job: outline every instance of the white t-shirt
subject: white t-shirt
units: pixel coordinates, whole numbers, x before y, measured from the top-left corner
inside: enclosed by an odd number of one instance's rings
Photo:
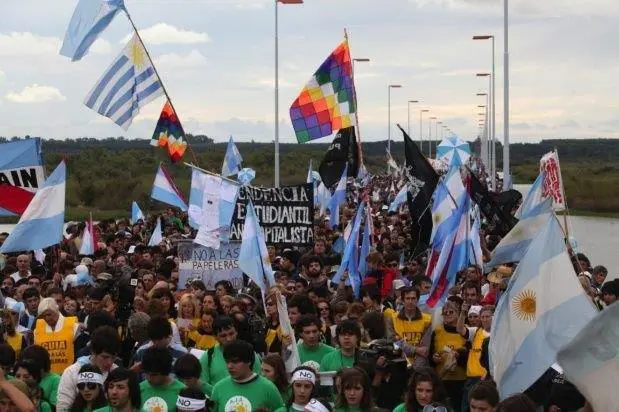
[[[30,275],[31,277],[31,273],[29,270],[26,277],[21,277],[19,271],[10,275],[12,279],[16,282],[20,280],[21,279],[27,279]]]

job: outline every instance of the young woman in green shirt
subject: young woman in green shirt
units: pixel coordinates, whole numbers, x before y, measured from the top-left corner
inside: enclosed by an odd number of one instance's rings
[[[368,412],[372,410],[373,406],[371,391],[371,383],[367,374],[360,368],[353,367],[344,369],[341,375],[341,382],[336,404],[335,412]]]
[[[96,366],[90,364],[86,364],[80,368],[77,378],[77,383],[76,385],[78,393],[71,407],[70,412],[89,412],[104,407],[107,403],[103,386],[104,382],[100,369]]]
[[[311,368],[304,366],[299,366],[292,372],[291,383],[292,394],[287,401],[285,406],[278,409],[276,412],[282,412],[305,411],[305,407],[312,398],[316,397],[317,379],[316,372]]]

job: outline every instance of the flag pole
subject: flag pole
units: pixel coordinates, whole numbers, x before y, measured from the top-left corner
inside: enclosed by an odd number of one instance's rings
[[[163,91],[172,109],[175,113],[180,123],[180,119],[172,101],[169,95],[153,61],[148,50],[145,45],[133,20],[130,15],[128,10],[124,7],[123,9],[133,29],[145,52],[147,57],[150,62],[155,74],[159,80]],[[187,146],[192,156],[193,161],[197,164],[198,162],[196,155],[187,138]]]
[[[351,56],[351,74],[353,95],[353,99],[355,107],[355,121],[356,131],[358,138],[357,142],[359,153],[359,160],[360,166],[364,166],[360,126],[358,112],[358,105],[354,74],[354,61]],[[347,43],[349,43],[349,39],[346,27],[344,30],[344,36]],[[350,52],[350,45],[349,47],[349,54]]]
[[[184,162],[183,163],[183,164],[189,167],[200,171],[206,174],[213,176],[218,177],[229,182],[238,186],[242,186],[240,185],[242,184],[232,179],[228,178],[216,173],[208,171],[190,163]]]

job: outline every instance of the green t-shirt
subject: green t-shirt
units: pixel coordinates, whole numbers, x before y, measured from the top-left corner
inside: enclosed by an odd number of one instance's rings
[[[50,372],[42,378],[39,384],[43,394],[42,398],[46,401],[51,405],[55,406],[57,402],[57,393],[60,380],[60,375]]]
[[[346,406],[348,407],[336,408],[335,407],[334,412],[362,412],[361,408],[357,407],[350,407]]]
[[[405,412],[407,411],[405,403],[401,403],[395,408],[393,412]]]
[[[39,405],[39,412],[53,412],[49,403],[45,401],[41,401]]]
[[[271,381],[264,377],[258,375],[249,381],[244,383],[236,383],[231,377],[227,377],[219,382],[214,386],[211,399],[215,404],[214,411],[219,412],[252,411],[258,408],[265,408],[270,411],[274,411],[285,405],[277,388]]]
[[[113,412],[113,410],[110,406],[106,406],[101,408],[100,408],[93,411],[94,412]]]
[[[278,409],[274,412],[289,412],[304,411],[304,409],[302,406],[300,409],[294,406],[294,404],[290,406],[285,406]]]
[[[214,386],[216,383],[229,376],[226,363],[220,346],[218,345],[212,348],[212,356],[209,365],[208,358],[208,354],[210,350],[205,351],[200,360],[202,371],[200,380]],[[261,358],[257,353],[256,355],[255,361],[252,369],[254,373],[261,374]]]
[[[354,356],[350,357],[343,355],[340,349],[338,349],[324,356],[320,365],[320,371],[325,372],[332,371],[336,372],[346,367],[349,368],[354,366],[355,359]]]
[[[146,380],[140,383],[140,388],[142,404],[141,408],[142,412],[152,412],[165,410],[166,411],[172,412],[176,411],[176,404],[179,393],[185,386],[183,383],[173,378],[171,382],[166,385],[158,387],[153,386]],[[167,410],[164,405],[164,404],[167,404]]]
[[[319,367],[321,362],[325,355],[329,354],[336,349],[326,344],[321,343],[315,348],[311,348],[303,343],[299,343],[297,346],[301,364],[305,366],[313,367],[314,366]]]

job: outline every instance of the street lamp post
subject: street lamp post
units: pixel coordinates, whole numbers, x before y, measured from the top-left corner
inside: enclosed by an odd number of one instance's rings
[[[487,167],[488,167],[488,158],[489,154],[488,143],[487,135],[485,133],[481,135],[481,156],[483,164]],[[477,93],[476,95],[480,97],[484,97],[486,101],[486,105],[489,105],[489,94],[487,93]]]
[[[431,134],[432,120],[438,120],[437,117],[433,116],[429,118],[429,124],[428,141],[429,145],[428,154],[428,158],[431,158],[432,154],[432,149],[431,145],[432,141]]]
[[[410,113],[410,107],[411,103],[419,103],[419,101],[417,100],[409,100],[408,103],[408,123],[407,127],[408,129],[408,133],[409,137],[411,136],[411,132],[410,128],[411,124]]]
[[[491,81],[489,104],[488,112],[491,119],[490,124],[490,129],[488,133],[490,137],[490,141],[492,156],[492,167],[493,171],[492,180],[493,188],[495,184],[496,164],[496,153],[495,149],[496,139],[496,130],[495,101],[496,97],[495,88],[495,35],[478,35],[473,37],[473,40],[492,40],[492,64]]]
[[[421,109],[420,112],[419,134],[420,142],[420,150],[423,154],[423,144],[422,125],[422,117],[423,113],[426,113],[430,111],[429,109]]]
[[[504,81],[504,106],[503,110],[504,122],[503,161],[503,179],[504,184],[503,187],[505,191],[510,188],[504,183],[511,182],[510,169],[509,131],[509,60],[508,37],[508,0],[504,0]]]
[[[275,93],[274,100],[275,133],[274,146],[275,144],[274,153],[274,179],[275,187],[279,187],[280,181],[280,163],[279,140],[279,46],[278,23],[278,8],[279,3],[286,4],[302,4],[304,0],[275,0],[274,6],[275,16],[275,84],[274,88]]]
[[[390,154],[391,152],[391,89],[396,88],[400,88],[403,86],[399,84],[391,84],[389,85],[388,86],[388,149]]]
[[[494,128],[494,120],[490,114],[491,114],[490,106],[489,105],[487,109],[488,117],[488,126],[487,124],[488,133],[487,131],[490,148],[489,165],[491,176],[491,185],[494,190],[495,188],[496,162],[495,147],[494,140],[494,136],[490,134],[492,129]],[[490,95],[489,100],[491,106],[494,99],[492,95],[492,86],[493,78],[491,73],[477,73],[476,76],[479,77],[488,77],[489,79],[488,90]]]

